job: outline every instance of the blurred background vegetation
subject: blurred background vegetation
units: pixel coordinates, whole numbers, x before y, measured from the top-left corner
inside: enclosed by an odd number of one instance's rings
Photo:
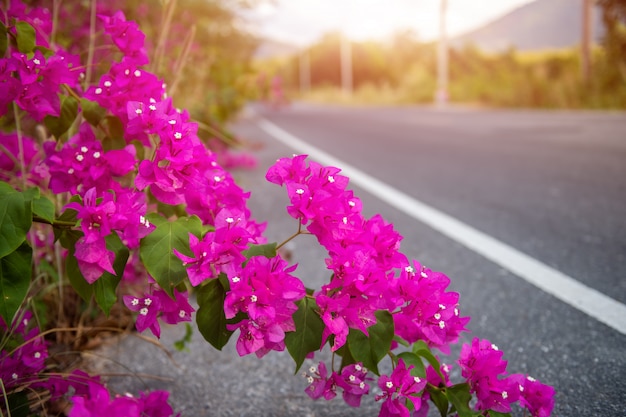
[[[602,18],[606,31],[601,42],[593,46],[591,53],[592,71],[589,80],[583,77],[581,69],[581,53],[579,47],[555,50],[519,51],[513,48],[497,52],[485,52],[470,44],[449,50],[449,102],[482,106],[532,108],[557,108],[626,109],[626,0],[597,0],[602,9]],[[349,97],[341,91],[340,56],[341,33],[330,33],[306,50],[310,64],[310,90],[300,91],[300,66],[302,54],[257,60],[255,64],[260,74],[276,74],[282,78],[285,90],[291,98],[340,103],[393,104],[432,103],[437,86],[437,44],[422,42],[410,31],[402,31],[387,41],[351,42],[353,61],[353,92]]]

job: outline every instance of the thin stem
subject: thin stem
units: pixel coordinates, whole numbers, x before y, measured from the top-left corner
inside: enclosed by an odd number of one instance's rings
[[[13,155],[13,153],[8,150],[4,145],[0,143],[0,151],[5,154],[13,162],[16,167],[21,165],[19,160]]]
[[[292,240],[299,235],[304,234],[311,234],[307,231],[303,231],[302,228],[302,223],[300,220],[298,226],[298,231],[289,237],[284,241],[277,246],[276,249],[277,250],[284,246],[287,243]]]
[[[195,38],[196,31],[196,27],[197,26],[193,25],[187,35],[184,42],[184,48],[176,63],[174,67],[174,80],[170,89],[170,96],[174,96],[177,89],[179,83],[182,77],[182,72],[188,58],[193,42]]]
[[[94,57],[95,41],[96,11],[96,0],[91,0],[90,21],[89,39],[89,43],[88,56],[86,66],[85,83],[84,88],[87,89],[91,82],[92,69]]]
[[[155,58],[153,64],[153,72],[159,75],[161,65],[165,50],[165,42],[168,37],[171,23],[176,5],[176,0],[169,0],[167,4],[163,14],[164,18],[162,23],[160,35],[156,46],[155,53]]]
[[[11,417],[11,413],[8,401],[8,397],[4,383],[4,382],[0,377],[0,387],[2,391],[4,400],[5,400],[6,410],[7,408],[8,417]],[[0,416],[4,417],[4,413],[0,410]]]
[[[63,0],[55,0],[53,1],[52,24],[52,28],[50,38],[50,44],[53,45],[55,44],[56,34],[57,29],[58,25],[58,17],[60,8],[62,1]]]
[[[48,224],[54,226],[52,227],[65,228],[70,228],[76,226],[76,222],[57,220],[53,220],[52,222],[46,219],[40,217],[36,215],[33,215],[32,221],[34,222]]]
[[[21,127],[21,123],[20,119],[19,110],[16,102],[13,100],[13,108],[17,134],[18,138],[18,153],[20,169],[22,180],[23,189],[25,190],[27,186],[26,171],[24,155],[23,137]]]

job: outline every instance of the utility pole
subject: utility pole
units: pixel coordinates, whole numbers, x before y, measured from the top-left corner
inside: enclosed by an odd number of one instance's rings
[[[448,101],[448,47],[446,27],[447,0],[441,0],[440,17],[440,26],[439,39],[437,53],[438,60],[437,71],[437,89],[435,98],[436,104],[440,107],[444,107]]]
[[[306,49],[300,54],[299,61],[300,87],[300,93],[304,94],[310,91],[311,83],[310,51]]]
[[[591,76],[591,44],[593,0],[583,0],[582,23],[581,53],[581,75],[584,82],[589,83]]]
[[[342,89],[345,95],[351,96],[353,87],[353,80],[352,76],[353,72],[352,65],[352,55],[351,44],[346,34],[342,34],[341,37],[340,51],[341,71],[341,77]]]

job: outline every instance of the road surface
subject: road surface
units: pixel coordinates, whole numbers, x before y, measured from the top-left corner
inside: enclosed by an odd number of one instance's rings
[[[349,167],[355,192],[362,198],[365,215],[380,213],[403,235],[402,252],[451,277],[451,288],[461,294],[462,314],[473,317],[463,341],[476,337],[489,339],[504,351],[509,373],[527,373],[556,388],[555,416],[588,416],[621,417],[626,416],[626,350],[626,290],[626,114],[620,113],[505,111],[463,109],[405,108],[348,108],[296,104],[290,108],[277,111],[252,106],[232,127],[236,133],[258,146],[259,171],[236,173],[242,187],[252,191],[251,206],[256,219],[268,221],[268,237],[273,240],[285,239],[297,227],[281,209],[288,203],[284,190],[263,181],[264,172],[278,158],[302,152]],[[175,405],[184,415],[343,416],[377,415],[377,403],[365,401],[362,410],[351,409],[340,400],[311,402],[303,393],[304,379],[294,375],[288,355],[272,354],[260,361],[250,357],[238,359],[231,344],[218,354],[196,336],[188,354],[175,354],[179,367],[172,367],[168,358],[157,350],[148,354],[137,340],[130,337],[114,349],[115,359],[141,373],[155,373],[172,380],[165,382],[148,379],[145,386],[171,388]],[[328,278],[323,265],[324,253],[305,237],[291,244],[299,275],[309,287],[319,286]],[[180,336],[178,329],[163,333],[165,345]],[[121,391],[133,384],[122,378],[118,386]]]

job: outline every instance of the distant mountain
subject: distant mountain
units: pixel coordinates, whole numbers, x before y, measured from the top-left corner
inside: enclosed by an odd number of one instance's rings
[[[583,0],[537,0],[522,6],[499,18],[477,29],[451,39],[451,46],[458,47],[468,44],[473,44],[485,51],[499,51],[512,46],[519,50],[540,50],[570,47],[580,44],[582,29],[582,10]],[[596,6],[593,14],[592,37],[596,42],[602,38],[604,32],[600,8]]]

